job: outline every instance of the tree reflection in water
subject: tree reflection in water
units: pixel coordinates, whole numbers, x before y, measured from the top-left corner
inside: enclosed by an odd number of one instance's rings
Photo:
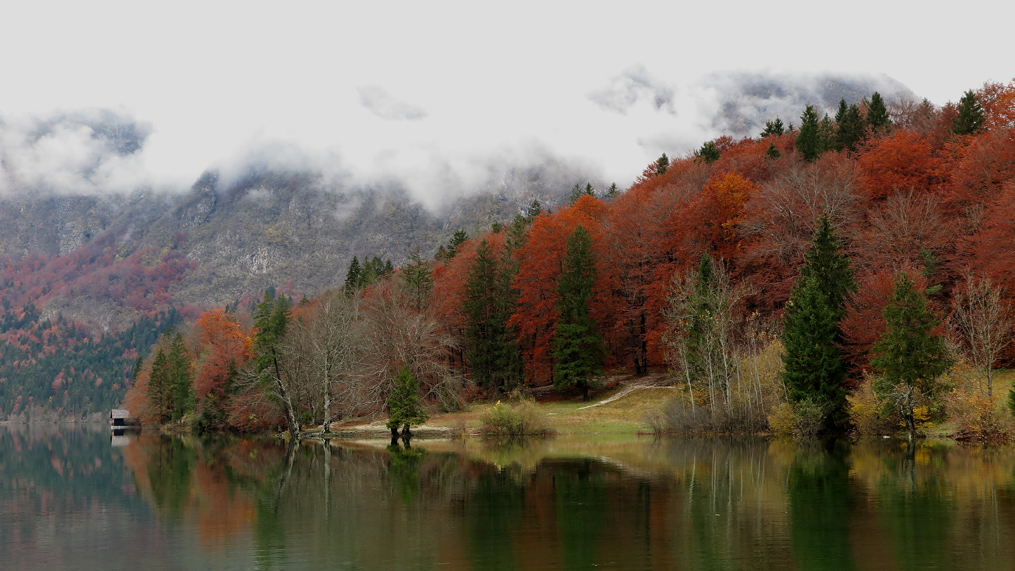
[[[1002,567],[1014,557],[1015,510],[1012,489],[1015,455],[1011,450],[991,451],[922,444],[910,455],[903,443],[792,442],[745,439],[642,440],[593,444],[553,440],[497,447],[417,441],[412,447],[346,443],[309,443],[287,448],[272,441],[205,441],[139,437],[124,454],[134,471],[139,489],[166,521],[198,522],[203,549],[238,550],[247,534],[255,566],[266,568],[337,564],[366,568],[508,569],[613,567],[716,569],[768,568],[833,569],[896,567],[904,569]]]

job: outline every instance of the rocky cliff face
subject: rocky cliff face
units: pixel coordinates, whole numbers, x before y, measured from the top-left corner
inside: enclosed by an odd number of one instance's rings
[[[41,254],[49,261],[72,255],[89,258],[108,253],[111,260],[122,260],[142,250],[149,265],[170,250],[194,263],[169,289],[171,303],[220,306],[246,295],[257,295],[268,287],[291,283],[296,290],[310,294],[341,285],[352,256],[390,258],[397,266],[419,245],[424,254],[431,254],[460,227],[473,234],[487,230],[492,222],[511,220],[521,207],[536,199],[548,205],[558,205],[580,179],[574,172],[549,169],[512,173],[497,187],[451,202],[439,212],[429,211],[400,190],[339,189],[326,185],[319,176],[303,173],[262,173],[222,189],[214,175],[206,174],[181,196],[143,192],[94,196],[40,196],[24,193],[0,197],[0,259],[14,261]],[[41,308],[45,315],[58,314],[113,328],[129,322],[138,313],[111,300],[78,300],[68,292],[48,297]]]

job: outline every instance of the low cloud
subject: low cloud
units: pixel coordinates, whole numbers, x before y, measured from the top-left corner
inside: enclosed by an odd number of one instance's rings
[[[155,158],[172,163],[189,141],[201,141],[204,131],[176,132],[170,148],[151,126],[123,111],[93,110],[53,113],[43,116],[0,116],[0,192],[79,194],[128,193],[145,187],[186,192],[204,169],[216,173],[218,191],[266,173],[308,175],[322,188],[350,195],[362,192],[404,192],[431,210],[440,209],[462,197],[484,192],[505,195],[529,192],[534,195],[586,181],[625,186],[663,151],[675,158],[720,135],[757,137],[766,122],[780,116],[784,123],[796,123],[808,102],[832,113],[840,97],[852,103],[877,90],[888,99],[914,97],[906,87],[887,77],[833,74],[743,73],[712,74],[684,84],[667,83],[639,66],[622,71],[606,87],[590,94],[578,91],[544,101],[546,106],[522,115],[524,108],[481,106],[459,116],[449,107],[421,124],[408,121],[426,116],[424,109],[397,101],[379,87],[360,87],[361,103],[386,122],[359,111],[355,99],[345,105],[356,112],[335,122],[328,136],[309,143],[290,133],[283,139],[273,136],[281,129],[265,127],[238,145],[206,151],[219,154],[183,173],[175,164],[152,175]],[[496,118],[476,127],[475,117]]]
[[[647,103],[657,110],[675,115],[677,111],[674,104],[674,88],[650,74],[644,66],[639,65],[628,68],[611,80],[606,86],[588,94],[588,98],[602,108],[620,113],[625,114],[633,107],[643,102]]]
[[[703,117],[711,117],[711,127],[716,131],[733,136],[757,136],[764,127],[765,122],[780,117],[785,124],[794,123],[799,124],[799,118],[807,104],[814,105],[820,114],[826,112],[833,114],[842,98],[852,105],[877,91],[887,100],[916,98],[912,91],[902,84],[884,75],[757,73],[728,73],[711,75],[703,78],[696,91],[702,94]]]
[[[363,86],[358,88],[361,105],[380,118],[388,120],[401,120],[416,121],[421,120],[427,116],[426,110],[421,107],[398,100],[391,95],[383,88],[379,86]]]
[[[132,191],[151,182],[144,164],[142,152],[146,140],[153,131],[151,125],[137,120],[126,112],[103,109],[90,109],[68,112],[57,112],[42,116],[20,116],[0,117],[0,192],[22,192],[27,191],[64,194],[95,194]]]

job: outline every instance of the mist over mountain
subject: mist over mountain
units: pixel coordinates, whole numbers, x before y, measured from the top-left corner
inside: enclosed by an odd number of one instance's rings
[[[109,328],[123,327],[145,311],[186,303],[214,307],[288,283],[296,290],[310,295],[341,284],[352,256],[389,258],[397,267],[416,246],[428,257],[459,228],[475,236],[495,222],[506,222],[536,199],[549,208],[561,204],[575,185],[590,183],[601,192],[611,184],[592,161],[560,155],[537,143],[464,160],[431,151],[423,164],[408,165],[396,159],[372,176],[365,176],[339,153],[319,152],[282,141],[258,141],[218,162],[186,189],[158,179],[145,170],[147,145],[155,128],[124,111],[83,110],[37,117],[5,118],[0,125],[0,226],[0,256],[6,269],[29,256],[43,256],[38,263],[56,276],[32,294],[43,315],[60,315]],[[779,116],[790,124],[808,102],[831,111],[842,97],[851,103],[878,89],[889,99],[915,98],[907,88],[887,77],[801,76],[770,74],[719,74],[705,78],[694,95],[704,113],[702,132],[674,133],[675,139],[661,144],[674,157],[689,151],[676,140],[703,134],[755,137],[766,121]],[[626,71],[588,98],[607,113],[626,114],[643,102],[660,114],[672,116],[688,113],[679,103],[687,95],[638,66]],[[164,295],[132,284],[130,276],[162,264],[155,256],[172,257],[174,274]],[[380,88],[362,90],[374,111],[420,121],[426,115],[393,99]],[[70,255],[82,266],[73,272],[65,270]],[[142,257],[147,261],[133,269],[120,267]],[[633,163],[629,168],[632,179],[646,165]],[[124,302],[130,288],[135,290],[135,304]],[[80,280],[90,280],[87,287],[73,287]],[[87,275],[102,268],[102,279]],[[101,295],[102,286],[119,293]]]
[[[708,76],[702,82],[708,91],[715,94],[716,109],[711,114],[711,127],[733,137],[757,136],[764,128],[765,122],[780,117],[785,124],[799,124],[799,116],[806,105],[812,104],[822,113],[833,115],[840,101],[844,99],[848,105],[857,103],[877,90],[886,100],[920,100],[908,87],[887,76],[827,74],[804,76],[793,74],[751,73],[734,73]]]

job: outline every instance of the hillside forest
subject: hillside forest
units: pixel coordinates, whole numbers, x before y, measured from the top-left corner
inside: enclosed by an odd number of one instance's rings
[[[912,434],[927,420],[955,417],[963,434],[988,437],[1011,430],[1004,395],[993,390],[993,369],[1015,360],[1015,267],[1011,253],[1015,233],[1015,81],[987,84],[940,108],[925,101],[884,101],[878,93],[827,114],[809,105],[800,118],[773,118],[756,138],[715,138],[683,158],[659,157],[625,190],[576,185],[567,203],[551,210],[538,205],[478,236],[458,232],[429,260],[417,249],[400,268],[376,258],[352,261],[345,283],[317,297],[301,296],[291,285],[219,308],[181,307],[167,313],[156,301],[193,263],[170,248],[113,260],[100,244],[76,258],[33,256],[3,262],[0,384],[22,379],[22,389],[4,392],[0,415],[16,415],[33,406],[42,411],[70,411],[72,406],[107,406],[89,387],[110,384],[126,390],[125,405],[146,423],[185,421],[207,430],[301,429],[383,411],[403,369],[419,384],[419,397],[430,411],[456,409],[469,400],[550,386],[583,398],[612,374],[668,374],[680,393],[659,419],[661,429],[733,432],[857,430],[876,432],[903,425]],[[129,330],[100,330],[38,313],[35,305],[56,288],[70,287],[81,296],[123,295],[148,315]],[[90,371],[86,355],[101,351],[119,358],[116,373],[100,378]],[[63,278],[97,262],[106,268],[85,284]]]

